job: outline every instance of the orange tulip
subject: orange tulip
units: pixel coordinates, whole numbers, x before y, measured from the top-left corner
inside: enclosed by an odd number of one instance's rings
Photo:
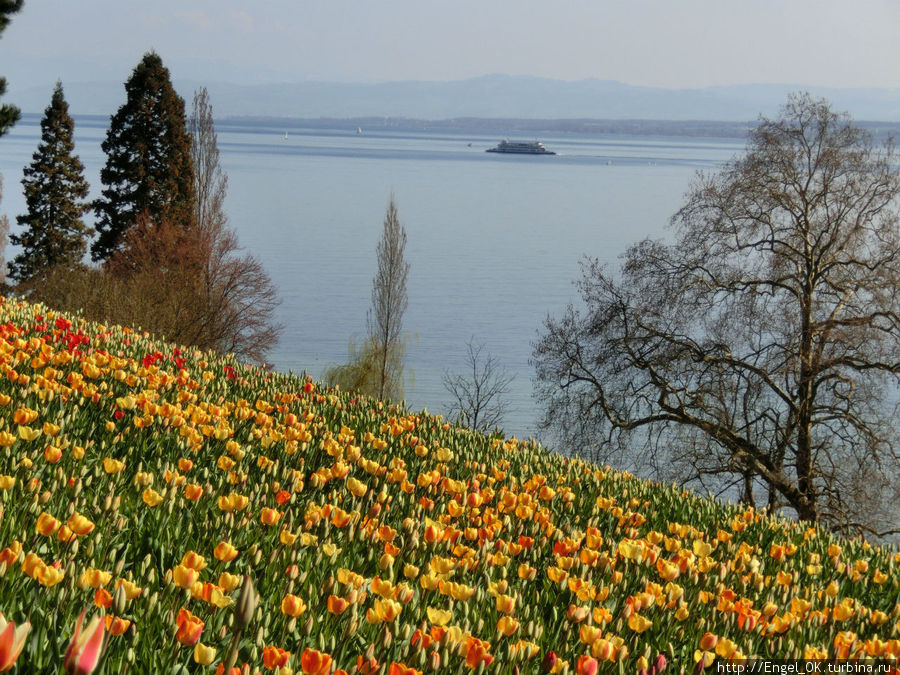
[[[99,588],[95,591],[94,598],[94,604],[99,607],[108,609],[112,606],[113,600],[113,596],[104,588]]]
[[[281,612],[284,614],[295,618],[301,615],[306,611],[307,607],[306,603],[296,595],[288,594],[283,599],[281,603]]]
[[[81,536],[87,535],[95,528],[95,524],[86,517],[81,514],[76,512],[67,520],[67,525],[76,535]]]
[[[587,655],[581,655],[576,663],[576,675],[596,675],[599,665],[596,659]]]
[[[421,671],[415,669],[398,662],[392,662],[389,667],[388,671],[388,675],[421,675]]]
[[[111,615],[107,615],[105,618],[105,626],[107,631],[112,635],[116,636],[124,634],[131,625],[131,621],[124,618]]]
[[[357,672],[361,675],[376,675],[379,668],[379,662],[373,657],[366,660],[362,654],[357,657],[356,668]]]
[[[200,486],[195,484],[187,483],[184,487],[184,492],[185,498],[191,501],[198,501],[202,497],[203,493],[203,488]]]
[[[341,614],[349,607],[350,603],[344,598],[333,595],[330,595],[327,600],[327,607],[328,611],[334,614]]]
[[[179,612],[176,618],[176,624],[177,628],[176,635],[176,640],[180,643],[186,646],[194,646],[200,639],[205,624],[190,612],[182,607]]]
[[[714,649],[718,641],[718,636],[710,632],[706,632],[701,638],[700,643],[700,648],[705,651],[710,651]]]
[[[193,551],[189,551],[182,557],[181,565],[192,569],[199,572],[206,568],[208,564],[204,556],[202,556]]]
[[[332,657],[328,654],[307,647],[301,655],[301,669],[307,675],[328,675],[331,668]]]
[[[286,666],[292,654],[283,649],[270,645],[263,648],[263,662],[265,667],[270,670],[274,670]]]
[[[221,541],[214,550],[214,557],[218,560],[224,562],[229,562],[235,559],[240,552],[229,542]]]
[[[36,526],[36,531],[43,536],[49,536],[56,532],[59,528],[61,524],[58,520],[51,515],[45,512],[44,512],[39,515]]]
[[[264,524],[270,526],[276,524],[280,520],[282,513],[274,509],[268,507],[264,507],[261,512],[260,517],[260,521]]]
[[[476,670],[483,661],[485,667],[489,666],[495,658],[489,653],[490,643],[478,639],[474,637],[469,637],[463,646],[463,650],[465,654],[465,663],[471,669]]]

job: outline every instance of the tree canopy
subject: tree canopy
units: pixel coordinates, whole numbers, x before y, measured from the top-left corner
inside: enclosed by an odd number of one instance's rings
[[[94,261],[106,261],[121,247],[124,233],[143,215],[151,222],[167,221],[189,227],[194,214],[193,171],[191,159],[191,142],[186,129],[184,100],[174,91],[169,74],[158,54],[151,52],[144,56],[125,85],[126,101],[112,117],[110,127],[102,147],[108,158],[100,176],[103,184],[102,197],[95,202],[98,237],[90,248]]]
[[[24,0],[0,0],[0,33],[1,35],[11,20],[11,16],[21,10]],[[10,104],[0,104],[0,136],[3,136],[15,122],[19,119],[20,113],[18,108]],[[0,75],[0,98],[6,93],[7,84],[6,79]]]
[[[540,396],[546,403],[544,425],[576,448],[591,449],[600,460],[615,452],[638,453],[661,471],[674,465],[680,477],[735,492],[746,502],[791,511],[803,519],[824,521],[843,531],[876,530],[891,522],[890,505],[897,502],[898,464],[893,419],[900,363],[900,240],[897,206],[900,187],[891,144],[880,148],[845,115],[834,113],[825,101],[794,94],[776,119],[763,119],[750,134],[747,152],[713,175],[699,175],[673,221],[674,242],[642,241],[627,250],[620,271],[611,273],[596,261],[586,261],[580,285],[584,308],[569,307],[561,319],[549,318],[534,351]]]

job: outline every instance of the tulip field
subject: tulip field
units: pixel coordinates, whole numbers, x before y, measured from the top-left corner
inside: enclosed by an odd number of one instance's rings
[[[0,673],[278,673],[386,675],[421,673],[691,673],[747,658],[900,658],[900,552],[833,536],[823,529],[755,512],[545,450],[533,442],[474,434],[434,416],[325,388],[308,378],[267,372],[226,357],[175,347],[128,329],[99,325],[13,299],[2,299],[0,314]]]

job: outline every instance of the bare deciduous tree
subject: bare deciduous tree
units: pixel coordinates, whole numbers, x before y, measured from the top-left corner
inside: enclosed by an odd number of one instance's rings
[[[383,234],[377,246],[377,269],[372,288],[372,306],[367,316],[368,342],[374,352],[377,366],[375,395],[380,399],[397,400],[403,397],[403,359],[406,343],[402,335],[402,320],[408,305],[408,300],[406,284],[410,265],[404,258],[407,236],[404,228],[400,222],[394,197],[391,195],[383,223]]]
[[[509,391],[514,375],[509,375],[503,366],[489,353],[483,356],[484,344],[475,344],[473,338],[467,342],[466,369],[465,374],[451,374],[448,370],[443,373],[442,381],[445,389],[452,395],[454,400],[448,405],[450,417],[457,419],[463,425],[475,431],[489,431],[501,426],[504,417],[508,409],[508,404],[504,397]]]
[[[876,149],[868,134],[809,95],[792,95],[778,120],[765,119],[751,132],[747,153],[713,175],[699,175],[682,209],[672,219],[677,232],[673,245],[644,241],[627,250],[620,273],[613,275],[596,262],[586,262],[580,286],[586,311],[569,308],[562,320],[549,319],[534,352],[540,394],[546,405],[544,424],[578,449],[592,445],[603,456],[614,448],[633,451],[642,438],[651,459],[674,462],[687,478],[736,485],[747,503],[761,502],[773,509],[787,508],[802,519],[827,522],[836,530],[873,532],[894,525],[876,518],[872,492],[859,489],[874,476],[884,477],[881,503],[898,504],[898,467],[893,406],[900,369],[900,233],[896,209],[900,186],[891,145]]]
[[[5,257],[6,246],[8,242],[9,228],[8,218],[4,214],[0,214],[0,287],[6,286],[7,277],[7,267]],[[3,183],[2,174],[0,174],[0,202],[2,202],[2,193]]]
[[[220,351],[233,353],[240,357],[262,362],[267,351],[277,342],[281,327],[273,321],[278,303],[277,290],[260,262],[251,255],[241,255],[236,234],[229,228],[224,206],[227,187],[227,176],[221,168],[211,104],[205,86],[195,93],[188,128],[191,144],[191,157],[193,165],[195,234],[202,259],[199,287],[202,310],[193,325],[193,342],[207,344]]]

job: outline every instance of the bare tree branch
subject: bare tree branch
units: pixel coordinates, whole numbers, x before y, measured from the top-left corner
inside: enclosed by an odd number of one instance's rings
[[[900,469],[891,410],[883,403],[895,394],[900,375],[900,235],[897,210],[900,180],[893,166],[893,147],[874,148],[868,135],[822,102],[801,94],[790,98],[779,119],[763,119],[751,134],[747,153],[713,175],[699,175],[682,208],[673,216],[674,243],[643,241],[627,250],[620,273],[612,275],[596,262],[585,261],[580,288],[585,310],[570,307],[561,320],[548,318],[533,355],[538,377],[538,395],[545,403],[544,426],[574,448],[586,448],[605,459],[619,454],[637,465],[635,434],[643,430],[655,456],[667,456],[673,474],[695,482],[713,479],[751,503],[763,489],[770,507],[785,505],[802,519],[825,521],[843,531],[860,531],[863,522],[876,534],[891,530],[891,503],[897,504],[896,481],[877,482],[877,476],[899,477]],[[873,500],[888,505],[879,512]]]

